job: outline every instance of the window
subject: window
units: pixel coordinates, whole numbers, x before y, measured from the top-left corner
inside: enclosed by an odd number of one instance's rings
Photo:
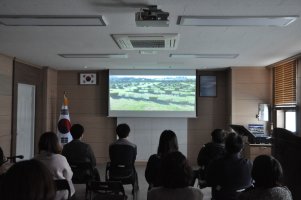
[[[285,127],[288,131],[289,130],[293,132],[296,132],[296,112],[294,111],[286,111],[285,114]]]
[[[279,106],[296,105],[296,61],[294,60],[295,61],[288,62],[284,64],[276,66],[274,69],[274,104],[275,106]]]
[[[274,92],[273,90],[274,98],[274,105],[276,117],[276,127],[280,127],[295,132],[296,130],[296,68],[297,64],[296,59],[276,66],[273,68],[274,80]]]
[[[287,108],[279,109],[279,107],[276,111],[276,119],[277,117],[276,127],[280,128],[284,128],[292,132],[296,132],[296,110],[294,109],[285,109]]]

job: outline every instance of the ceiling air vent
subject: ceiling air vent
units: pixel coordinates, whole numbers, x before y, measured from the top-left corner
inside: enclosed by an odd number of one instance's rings
[[[175,50],[177,47],[179,38],[179,34],[129,34],[131,35],[125,34],[113,34],[112,36],[115,42],[116,42],[120,49],[127,50]]]

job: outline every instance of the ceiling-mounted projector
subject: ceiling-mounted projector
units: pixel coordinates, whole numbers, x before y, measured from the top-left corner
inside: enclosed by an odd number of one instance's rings
[[[154,6],[150,6],[135,14],[135,18],[136,24],[138,27],[168,27],[169,25],[169,19],[168,21],[169,13],[167,12],[165,12],[160,9],[159,10],[155,4]]]

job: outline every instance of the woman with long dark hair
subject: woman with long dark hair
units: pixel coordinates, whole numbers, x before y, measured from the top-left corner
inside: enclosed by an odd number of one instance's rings
[[[147,163],[146,169],[145,172],[145,177],[149,185],[149,190],[153,187],[157,187],[162,185],[161,176],[160,178],[159,172],[161,165],[162,158],[164,158],[167,154],[171,152],[178,151],[178,146],[177,137],[175,133],[173,131],[169,130],[164,130],[161,134],[158,147],[157,154],[155,154],[151,155]]]
[[[160,171],[161,176],[162,180],[162,186],[160,187],[154,188],[148,191],[147,200],[164,200],[168,199],[177,200],[203,200],[203,194],[200,189],[190,186],[191,181],[192,177],[192,169],[189,165],[185,156],[179,151],[175,151],[168,154],[162,159],[162,163]]]

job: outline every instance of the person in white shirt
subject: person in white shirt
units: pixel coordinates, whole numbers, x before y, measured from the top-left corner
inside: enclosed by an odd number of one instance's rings
[[[36,159],[40,161],[44,164],[46,165],[52,175],[54,180],[59,179],[66,179],[69,183],[71,191],[71,196],[74,195],[75,191],[74,186],[72,182],[72,179],[73,173],[69,164],[68,163],[66,158],[60,154],[62,150],[62,149],[61,145],[60,145],[56,134],[52,132],[46,132],[41,135],[38,146],[39,148],[39,154],[34,157]],[[56,200],[63,199],[67,199],[67,191],[58,191],[56,195]]]

